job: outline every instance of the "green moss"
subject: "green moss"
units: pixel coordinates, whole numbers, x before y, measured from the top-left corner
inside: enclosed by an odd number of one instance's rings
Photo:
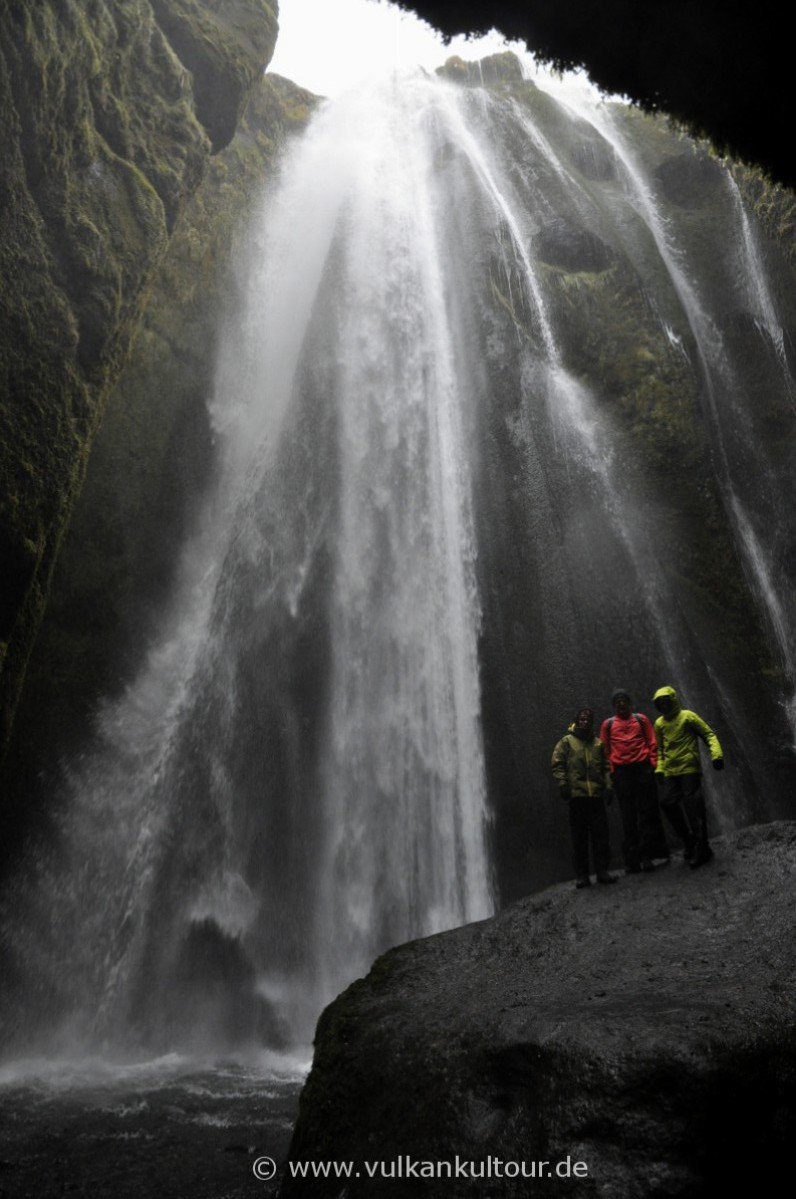
[[[796,194],[767,178],[761,169],[733,163],[732,173],[742,193],[752,208],[767,236],[781,246],[789,265],[796,267]]]
[[[196,83],[154,17],[149,0],[44,0],[34,5],[4,6],[0,21],[0,98],[6,133],[0,195],[4,226],[0,250],[0,407],[0,540],[5,566],[0,599],[0,635],[8,645],[0,687],[0,750],[11,720],[65,524],[83,478],[90,443],[136,327],[153,274],[186,201],[196,189],[209,156],[210,141],[197,110]],[[235,120],[272,52],[276,28],[272,7],[255,1],[219,5],[191,3],[192,19],[230,25],[224,36],[235,52],[221,56],[213,78],[216,97],[231,97],[228,107]]]
[[[780,674],[733,539],[712,460],[704,393],[697,350],[663,260],[644,221],[626,217],[619,239],[608,212],[602,227],[593,227],[609,251],[591,265],[608,269],[566,269],[568,258],[578,259],[577,237],[566,228],[561,234],[562,255],[557,255],[557,229],[543,230],[534,247],[548,310],[567,369],[587,386],[602,414],[631,493],[655,497],[644,518],[675,588],[690,597],[689,609],[706,646],[715,636],[718,652],[740,678],[761,670],[772,679]],[[725,286],[716,234],[725,219],[728,201],[726,177],[707,147],[693,145],[663,121],[624,108],[616,110],[616,119],[632,126],[634,148],[646,170],[656,177],[664,216],[672,215],[703,288],[714,291]],[[607,200],[591,181],[611,184],[616,175],[609,158],[592,153],[593,135],[563,115],[551,96],[518,87],[515,93],[563,161],[580,172],[594,202],[595,222]],[[531,347],[539,341],[533,304],[525,300],[523,280],[509,267],[514,253],[509,245],[490,262],[488,286],[492,304]],[[769,214],[769,230],[786,231],[793,212],[785,197],[743,175],[742,183]],[[767,409],[766,375],[751,394],[758,422],[789,423],[780,405]],[[579,227],[569,198],[550,174],[545,183],[561,224]],[[680,345],[671,343],[664,325],[679,333]],[[648,302],[647,291],[655,292],[654,309]],[[634,266],[624,246],[633,245]],[[794,444],[789,431],[778,440]]]
[[[461,83],[465,83],[469,81],[472,64],[466,62],[459,56],[450,56],[442,66],[436,69],[436,74],[453,82]]]
[[[263,0],[225,0],[225,4],[211,5],[199,0],[152,0],[155,14],[175,53],[191,74],[197,112],[209,134],[215,152],[227,145],[233,136],[264,62],[271,57],[278,27],[274,8]],[[230,87],[230,79],[237,81],[237,86]]]
[[[20,713],[20,731],[8,765],[23,779],[48,745],[56,756],[84,726],[100,695],[114,690],[147,643],[146,614],[168,584],[184,531],[185,507],[205,480],[211,457],[205,402],[212,379],[218,315],[234,301],[234,285],[230,264],[237,238],[248,223],[253,208],[301,109],[311,112],[315,98],[286,81],[266,76],[254,95],[238,134],[224,151],[211,159],[201,186],[183,212],[150,289],[148,303],[126,365],[110,399],[93,447],[83,489],[54,575],[50,605],[28,673],[28,682]],[[85,277],[93,282],[94,224],[81,212],[76,240],[89,258]],[[153,202],[151,187],[135,203]],[[63,694],[70,695],[69,713],[63,711]]]
[[[566,329],[565,350],[568,367],[587,382],[614,425],[620,452],[624,442],[627,463],[643,463],[644,489],[659,496],[659,511],[649,513],[660,554],[687,589],[697,596],[707,621],[720,626],[726,641],[743,658],[752,652],[759,662],[772,665],[732,539],[715,479],[702,412],[699,380],[686,360],[668,341],[660,323],[646,305],[639,281],[627,265],[621,264],[610,271],[594,276],[580,276],[576,287],[566,277],[559,280],[561,322]]]
[[[523,70],[520,61],[511,50],[488,56],[477,62],[465,61],[459,56],[452,56],[435,72],[441,77],[456,83],[474,86],[498,86],[505,84],[516,86],[523,83]]]

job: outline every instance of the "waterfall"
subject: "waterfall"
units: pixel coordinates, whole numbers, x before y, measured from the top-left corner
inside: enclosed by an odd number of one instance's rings
[[[211,412],[221,445],[217,484],[188,547],[164,636],[124,698],[103,713],[100,745],[71,771],[73,802],[65,837],[93,859],[85,893],[72,895],[86,971],[95,988],[88,1037],[223,1044],[225,1024],[258,1039],[307,1039],[320,1006],[391,944],[490,915],[493,905],[479,691],[478,642],[481,616],[474,569],[469,363],[444,262],[445,198],[435,183],[433,88],[420,82],[330,104],[284,164],[281,185],[269,195],[252,233],[245,305],[222,345]],[[95,825],[109,834],[91,845]]]
[[[774,352],[779,367],[774,394],[793,399],[793,382],[784,353],[784,337],[755,237],[737,185],[726,167],[721,173],[721,183],[731,195],[731,209],[725,217],[730,237],[742,250],[736,272],[728,271],[724,291],[703,297],[700,278],[693,273],[687,246],[680,240],[676,223],[665,217],[652,181],[618,118],[603,105],[585,111],[582,103],[573,106],[578,115],[588,120],[621,162],[631,204],[639,211],[650,231],[688,321],[705,381],[704,396],[714,445],[717,474],[750,584],[757,592],[770,623],[787,679],[796,678],[796,611],[780,597],[793,592],[793,563],[777,542],[784,528],[776,513],[784,495],[792,494],[792,472],[772,472],[770,454],[758,452],[767,442],[756,425],[754,405],[750,404],[742,363],[743,353],[733,342],[734,326],[727,327],[727,295],[734,296],[735,312],[751,316],[754,327],[763,337],[762,355],[766,341]],[[793,738],[796,744],[796,698],[792,693],[786,705]],[[740,238],[731,224],[740,223]]]
[[[542,880],[560,875],[561,812],[550,803],[549,752],[575,707],[588,698],[598,706],[619,682],[644,706],[655,685],[675,681],[688,702],[721,724],[730,766],[712,796],[712,820],[725,829],[758,815],[772,775],[756,719],[769,722],[775,699],[745,703],[752,656],[772,652],[792,685],[793,645],[783,526],[771,516],[784,478],[744,397],[747,360],[731,349],[721,322],[736,308],[751,309],[774,348],[751,347],[778,413],[793,406],[778,301],[739,191],[721,166],[708,180],[717,239],[741,229],[736,257],[718,265],[697,241],[709,237],[656,196],[652,175],[682,148],[649,119],[535,87],[464,88],[417,72],[359,88],[323,106],[286,155],[247,236],[240,309],[224,326],[211,404],[218,468],[182,557],[171,602],[138,676],[119,700],[105,705],[90,747],[69,765],[60,841],[34,863],[7,908],[20,972],[52,997],[44,1015],[58,1038],[96,1046],[207,1049],[307,1041],[320,1007],[390,945],[490,915],[505,880],[527,870],[524,827]],[[709,587],[719,577],[734,588],[724,615]],[[733,576],[736,548],[752,593]],[[673,477],[686,499],[667,493]]]

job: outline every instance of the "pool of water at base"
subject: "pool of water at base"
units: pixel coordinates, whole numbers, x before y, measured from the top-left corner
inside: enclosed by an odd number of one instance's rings
[[[265,1199],[275,1196],[295,1121],[299,1095],[310,1061],[202,1062],[171,1056],[145,1063],[117,1065],[100,1062],[26,1062],[0,1066],[0,1199],[49,1199],[56,1196],[90,1196],[97,1199]],[[252,1168],[261,1157],[273,1158],[278,1171],[273,1181],[257,1179]]]

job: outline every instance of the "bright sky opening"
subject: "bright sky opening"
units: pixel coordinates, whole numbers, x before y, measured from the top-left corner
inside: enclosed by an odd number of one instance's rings
[[[274,58],[269,69],[318,94],[331,97],[364,80],[376,76],[383,78],[394,70],[421,66],[432,72],[454,53],[471,60],[511,48],[531,63],[526,46],[518,42],[509,42],[495,30],[478,39],[456,38],[446,45],[438,32],[418,17],[384,0],[280,0],[280,31]]]

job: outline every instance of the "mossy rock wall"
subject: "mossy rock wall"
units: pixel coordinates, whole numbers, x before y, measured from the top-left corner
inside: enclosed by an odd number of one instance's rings
[[[718,818],[731,824],[787,812],[795,762],[786,711],[791,683],[732,521],[735,498],[762,528],[781,596],[786,597],[792,478],[787,462],[796,447],[796,427],[784,355],[793,375],[793,196],[750,168],[725,164],[662,119],[614,105],[609,111],[619,133],[614,145],[585,120],[575,120],[533,82],[498,82],[491,88],[506,99],[505,142],[496,149],[522,215],[520,234],[507,228],[491,246],[484,242],[465,290],[483,296],[476,326],[486,383],[478,417],[482,467],[476,490],[483,624],[480,647],[482,703],[488,788],[495,809],[494,846],[504,899],[522,894],[530,873],[537,885],[558,878],[568,855],[567,830],[549,796],[550,711],[561,712],[562,731],[575,694],[607,707],[613,685],[630,686],[637,706],[647,712],[665,661],[692,703],[718,724],[735,779],[717,797]],[[573,438],[551,436],[544,379],[518,387],[525,363],[542,356],[536,300],[526,289],[516,238],[524,239],[563,367],[588,398],[573,405],[601,450],[590,457]],[[671,265],[681,263],[696,297],[726,348],[723,371],[703,366],[703,352]],[[744,272],[754,250],[784,333],[784,353],[771,343]],[[622,141],[647,188],[673,248],[668,263],[629,181]],[[612,534],[611,504],[629,531],[633,555]],[[469,87],[476,73],[453,62],[448,78]],[[532,146],[522,122],[527,121],[551,150],[543,154]],[[744,200],[751,250],[744,247],[739,200]],[[468,171],[451,151],[444,169]],[[589,544],[604,546],[602,555],[588,556]]]
[[[152,3],[147,0],[44,0],[40,3],[4,5],[0,18],[0,103],[4,125],[3,168],[0,178],[0,423],[0,558],[0,750],[9,734],[28,659],[45,606],[58,546],[84,475],[89,448],[138,323],[152,276],[164,253],[177,220],[200,181],[211,152],[228,142],[252,87],[272,55],[277,32],[276,5],[260,0],[234,0],[223,5],[187,0]]]
[[[317,98],[279,77],[267,75],[258,87],[233,142],[210,162],[200,187],[184,211],[152,285],[150,298],[129,358],[109,400],[104,420],[95,440],[84,483],[54,572],[50,603],[31,660],[7,767],[6,784],[13,798],[25,807],[48,790],[47,767],[54,768],[60,754],[80,744],[99,699],[118,693],[144,655],[154,616],[163,610],[183,542],[213,466],[213,449],[206,402],[212,390],[216,337],[225,317],[233,320],[237,298],[234,259],[238,238],[247,230],[286,138],[305,124]]]

